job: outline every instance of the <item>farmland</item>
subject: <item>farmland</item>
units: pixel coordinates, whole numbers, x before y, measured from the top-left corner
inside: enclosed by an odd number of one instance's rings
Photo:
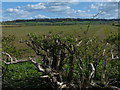
[[[17,26],[7,27],[3,27],[2,31],[3,35],[3,36],[14,35],[16,37],[15,41],[16,39],[15,43],[17,44],[14,44],[18,47],[22,47],[20,46],[24,47],[24,45],[20,44],[19,41],[20,40],[22,39],[23,40],[27,39],[27,35],[30,33],[33,33],[41,35],[48,34],[49,32],[56,33],[61,33],[62,31],[62,35],[65,36],[78,36],[82,37],[86,35],[84,35],[84,33],[87,29],[87,26],[89,25],[85,24],[81,25],[81,24],[79,25],[66,25],[58,26],[60,25],[55,26],[57,25],[53,26],[55,25],[50,26],[46,25],[34,26],[20,26],[22,27]],[[110,24],[104,25],[103,23],[102,25],[98,24],[96,25],[91,25],[89,29],[88,34],[85,36],[89,37],[97,37],[99,39],[103,39],[107,37],[111,32],[116,32],[117,34],[118,30],[118,27],[114,26],[113,26]]]
[[[29,26],[13,27],[3,27],[2,31],[4,36],[4,34],[6,35],[10,35],[8,34],[13,35],[15,35],[17,39],[25,38],[28,33],[44,34],[45,34],[49,32],[58,33],[62,31],[65,35],[80,35],[87,29],[87,25],[67,25],[63,26]],[[110,32],[116,32],[118,31],[118,27],[110,25],[91,25],[88,32],[90,33],[88,35],[92,36],[94,35],[100,37],[98,38],[103,38],[106,36],[104,35]]]

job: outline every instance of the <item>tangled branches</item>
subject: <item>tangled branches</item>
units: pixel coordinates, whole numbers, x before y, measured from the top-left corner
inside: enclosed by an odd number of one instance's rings
[[[11,60],[7,60],[6,58],[2,60],[5,64],[9,65],[10,64],[14,64],[24,62],[31,62],[34,64],[38,71],[43,73],[43,77],[42,75],[41,78],[48,79],[56,89],[60,90],[64,88],[69,88],[67,89],[74,88],[86,88],[101,87],[101,88],[105,87],[109,87],[109,74],[111,69],[113,69],[110,66],[110,62],[113,60],[119,60],[119,57],[114,57],[113,50],[114,49],[111,44],[104,41],[99,41],[93,38],[94,39],[84,39],[69,37],[63,37],[59,34],[52,35],[52,34],[45,35],[41,36],[33,34],[30,34],[28,35],[29,39],[24,41],[21,41],[21,43],[24,43],[33,50],[40,59],[41,60],[40,62],[42,63],[38,63],[35,58],[31,58],[24,60],[18,60],[15,58],[14,58],[9,54],[5,52],[2,52],[2,54],[6,55]],[[113,88],[112,85],[111,88]],[[103,86],[100,85],[102,84]]]

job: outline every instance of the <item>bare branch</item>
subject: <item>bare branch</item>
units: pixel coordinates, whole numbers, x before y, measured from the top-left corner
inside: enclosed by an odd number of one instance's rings
[[[62,90],[62,89],[67,87],[67,85],[62,83],[58,83],[60,82],[57,83],[61,86],[58,87],[58,90]]]
[[[9,57],[11,62],[13,62],[13,59],[10,54],[9,54],[5,52],[0,52],[3,54]]]
[[[120,90],[120,88],[115,86],[111,86],[111,88],[116,90]]]
[[[15,64],[23,62],[31,62],[35,65],[39,72],[45,72],[45,69],[41,66],[43,65],[39,65],[41,64],[37,63],[35,59],[31,58],[24,60],[23,59],[17,60],[18,59],[13,60],[12,56],[9,54],[5,52],[1,52],[10,58],[10,62],[8,62],[4,60],[2,60],[5,64],[10,65],[11,64]]]
[[[93,64],[91,63],[90,62],[92,69],[92,71],[89,77],[89,81],[91,81],[92,78],[94,78],[95,69]]]
[[[111,49],[111,52],[112,60],[120,60],[120,59],[117,55],[116,58],[113,53],[113,49]]]
[[[105,46],[104,50],[103,51],[103,56],[105,56],[106,48],[109,43],[108,42]]]

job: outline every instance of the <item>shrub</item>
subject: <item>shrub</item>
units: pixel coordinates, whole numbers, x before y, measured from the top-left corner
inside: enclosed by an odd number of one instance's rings
[[[10,63],[6,61],[4,61],[5,64],[9,64],[29,61],[33,63],[36,67],[38,71],[38,72],[42,72],[43,74],[40,79],[44,79],[48,81],[47,82],[51,83],[53,87],[57,89],[68,88],[90,88],[97,87],[101,88],[110,87],[111,83],[110,79],[113,79],[113,75],[117,74],[115,75],[116,79],[120,75],[118,71],[119,68],[115,66],[113,69],[113,61],[114,63],[116,62],[112,59],[116,60],[119,59],[112,56],[114,55],[113,53],[114,47],[111,46],[114,44],[109,43],[109,40],[99,40],[99,41],[95,38],[84,38],[68,36],[64,37],[60,34],[54,34],[50,33],[46,35],[44,35],[28,34],[28,40],[22,41],[20,41],[24,43],[34,51],[40,60],[38,64],[38,62],[35,58],[31,58],[27,60],[24,60],[14,61]]]

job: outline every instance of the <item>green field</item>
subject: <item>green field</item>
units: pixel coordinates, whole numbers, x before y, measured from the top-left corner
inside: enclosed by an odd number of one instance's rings
[[[17,39],[21,39],[22,38],[24,39],[28,33],[44,34],[48,33],[49,32],[58,33],[62,31],[64,35],[73,35],[77,36],[75,35],[80,35],[82,36],[84,31],[87,30],[87,25],[67,25],[63,26],[29,26],[13,27],[3,27],[2,29],[3,35],[15,35]],[[116,32],[118,31],[118,27],[117,27],[110,25],[91,25],[89,29],[88,34],[90,36],[96,36],[100,38],[104,38],[106,34],[110,33],[111,32]]]
[[[95,37],[96,37],[100,39],[103,39],[107,37],[105,36],[107,36],[112,32],[118,32],[118,27],[110,25],[111,24],[103,25],[98,24],[96,25],[90,25],[88,32],[88,33],[86,36],[84,33],[87,29],[88,25],[70,25],[54,26],[46,26],[48,25],[44,26],[40,25],[41,26],[23,26],[19,27],[18,25],[18,27],[14,26],[10,27],[3,27],[2,30],[3,36],[14,35],[16,37],[15,40],[15,45],[18,47],[22,47],[26,46],[24,44],[20,44],[19,41],[20,40],[22,39],[23,40],[27,39],[27,35],[30,33],[41,34],[39,35],[48,34],[50,32],[54,33],[58,33],[63,32],[63,34],[61,35],[65,36],[69,36],[69,35],[77,37],[76,36],[84,37],[82,36]]]
[[[54,26],[55,25],[50,26],[46,25],[46,26],[39,25],[41,26],[24,26],[18,27],[20,26],[3,27],[2,30],[3,36],[14,35],[15,37],[15,46],[17,46],[19,48],[29,48],[24,45],[26,44],[21,44],[20,45],[19,40],[23,40],[27,39],[27,35],[30,33],[41,34],[39,35],[48,34],[50,32],[54,33],[58,33],[63,32],[63,34],[61,35],[65,36],[69,36],[69,35],[77,37],[78,36],[82,37],[85,36],[90,37],[88,38],[96,37],[100,39],[104,39],[105,38],[112,32],[118,32],[118,27],[110,25],[111,24],[104,25],[99,24],[95,25],[90,25],[87,36],[86,34],[83,33],[87,30],[88,25],[66,25],[58,26],[60,25]],[[31,49],[30,52],[31,54]]]

